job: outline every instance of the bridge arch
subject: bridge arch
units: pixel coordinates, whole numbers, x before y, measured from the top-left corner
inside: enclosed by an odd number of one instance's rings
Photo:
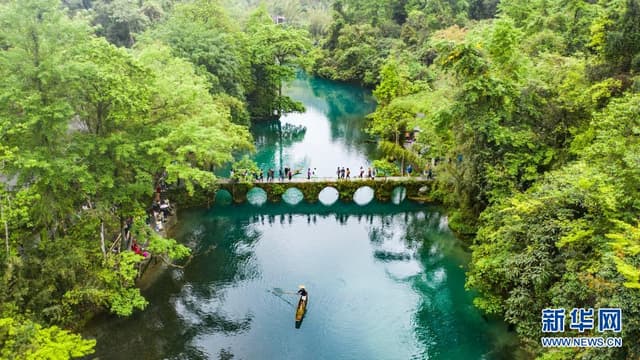
[[[259,187],[252,187],[246,194],[247,201],[251,204],[255,206],[262,206],[267,200],[267,192],[263,189]]]
[[[339,180],[332,178],[312,179],[307,181],[303,179],[263,182],[247,183],[220,179],[213,190],[207,193],[207,200],[215,203],[216,191],[225,190],[232,194],[233,203],[243,203],[248,201],[255,205],[260,205],[266,202],[278,202],[283,201],[283,195],[291,187],[301,191],[304,199],[309,203],[320,201],[326,205],[334,204],[333,199],[337,190],[339,200],[347,202],[353,201],[361,205],[367,205],[371,200],[367,194],[373,194],[376,201],[381,202],[393,201],[397,204],[406,199],[412,199],[420,201],[432,201],[430,193],[432,183],[431,179],[403,177],[391,177],[387,178],[365,179]],[[323,197],[328,193],[332,194],[328,199]],[[322,199],[319,195],[324,191]],[[357,197],[353,195],[359,190]],[[333,188],[333,190],[325,190],[327,188]],[[398,186],[404,189],[397,190]],[[392,195],[395,190],[396,196]],[[260,190],[251,190],[256,188]]]
[[[375,193],[374,189],[369,186],[363,186],[361,187],[360,187],[354,192],[353,197],[353,201],[357,204],[361,206],[367,205],[368,204],[373,200]]]
[[[302,201],[304,197],[304,195],[302,191],[296,187],[289,187],[282,195],[282,200],[286,203],[290,205],[296,205]]]
[[[318,195],[318,199],[322,204],[326,206],[330,206],[336,203],[339,198],[339,192],[335,187],[331,186],[326,186],[328,187],[323,188]]]
[[[227,190],[223,189],[220,189],[215,193],[214,202],[217,205],[228,205],[232,203],[233,199],[233,197],[231,193]]]
[[[392,190],[391,195],[391,200],[393,204],[398,205],[403,201],[405,200],[407,193],[407,189],[403,186],[397,186]]]

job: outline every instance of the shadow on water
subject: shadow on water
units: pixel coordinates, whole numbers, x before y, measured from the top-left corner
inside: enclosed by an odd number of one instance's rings
[[[208,359],[212,357],[193,344],[194,340],[203,334],[217,333],[233,336],[250,330],[254,315],[250,313],[238,315],[229,314],[224,311],[211,311],[225,301],[227,292],[232,284],[255,278],[258,274],[251,249],[260,236],[259,232],[255,231],[248,222],[220,217],[209,219],[211,223],[204,225],[195,225],[183,242],[191,246],[195,255],[193,260],[185,270],[171,269],[162,273],[155,285],[142,293],[150,302],[144,311],[136,313],[129,318],[120,318],[106,314],[94,319],[85,331],[85,336],[98,338],[97,353],[100,359],[131,359],[134,353],[138,359]],[[223,228],[228,230],[214,244],[207,240],[206,228]],[[114,349],[126,349],[126,351],[114,351]]]

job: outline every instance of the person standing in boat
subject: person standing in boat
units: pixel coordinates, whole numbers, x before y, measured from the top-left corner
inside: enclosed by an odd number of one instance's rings
[[[297,293],[297,294],[301,295],[302,299],[305,300],[307,296],[307,292],[304,286],[305,285],[299,285],[299,289]]]

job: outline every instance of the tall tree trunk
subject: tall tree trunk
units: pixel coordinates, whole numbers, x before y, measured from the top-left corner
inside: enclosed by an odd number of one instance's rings
[[[2,218],[4,223],[5,235],[5,242],[6,246],[7,258],[9,257],[9,250],[10,252],[9,243],[9,237],[8,222],[7,220],[4,216],[4,212],[2,202],[0,197],[0,218]]]
[[[401,176],[404,176],[404,152],[402,152],[401,167]],[[396,146],[400,146],[399,141],[399,136],[400,132],[397,130],[396,129],[395,136],[395,140]],[[402,149],[404,150],[403,146]]]
[[[277,103],[278,101],[278,106],[277,113],[278,119],[281,117],[282,113],[281,105],[282,91],[282,82],[280,79],[278,86],[278,98]]]
[[[101,220],[101,228],[100,233],[101,249],[104,257],[106,260],[106,249],[105,245],[104,226],[104,221]]]

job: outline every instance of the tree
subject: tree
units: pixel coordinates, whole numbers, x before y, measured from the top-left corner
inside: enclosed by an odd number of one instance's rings
[[[139,1],[117,0],[63,0],[62,5],[66,7],[75,15],[89,16],[98,34],[105,37],[110,42],[118,46],[132,47],[136,40],[136,36],[140,34],[149,27],[159,22],[165,18],[166,14],[173,6],[174,0],[149,0]]]
[[[618,72],[627,72],[631,70],[640,71],[640,23],[637,21],[640,16],[640,2],[637,0],[626,0],[624,11],[621,17],[616,13],[610,15],[613,21],[609,22],[611,28],[605,33],[606,40],[603,52],[605,59],[610,62]]]
[[[169,49],[158,44],[141,49],[138,55],[140,60],[155,74],[151,97],[152,104],[151,123],[143,124],[154,129],[154,137],[142,143],[144,152],[154,156],[153,167],[167,169],[169,176],[169,182],[176,182],[179,178],[185,181],[187,191],[192,192],[196,185],[205,187],[213,184],[215,177],[210,171],[232,161],[234,154],[253,150],[253,142],[246,126],[232,124],[229,109],[224,102],[218,101],[208,93],[206,80],[197,75],[193,65],[183,60],[172,57]]]
[[[605,303],[625,309],[625,321],[632,325],[624,336],[636,337],[640,314],[635,310],[639,300],[636,288],[639,262],[636,227],[629,224],[637,219],[640,209],[636,200],[640,191],[636,181],[640,167],[637,157],[639,143],[636,138],[628,136],[628,131],[637,126],[640,112],[637,95],[630,95],[613,102],[592,120],[590,129],[576,139],[574,147],[579,153],[577,161],[549,173],[526,192],[518,194],[488,208],[482,215],[482,223],[473,250],[473,259],[467,285],[479,290],[481,295],[476,302],[479,307],[490,313],[498,313],[515,326],[523,338],[536,339],[540,336],[539,316],[530,312],[530,308],[559,307],[573,307],[576,302],[593,308]],[[609,350],[603,356],[610,358],[636,357],[640,349],[633,341],[627,348]],[[533,352],[540,352],[538,342],[527,342]],[[576,353],[569,353],[565,357],[572,358]]]
[[[255,84],[260,84],[247,96],[253,116],[264,117],[278,116],[287,112],[304,110],[301,104],[282,94],[283,83],[294,78],[296,69],[300,67],[304,68],[309,66],[309,59],[308,54],[311,44],[306,31],[275,24],[264,8],[259,8],[251,16],[246,25],[246,31],[248,38],[248,45],[251,55],[251,67]]]
[[[196,1],[189,3],[177,4],[166,21],[144,35],[142,41],[152,44],[160,41],[170,46],[174,55],[189,60],[195,67],[198,74],[207,78],[210,84],[210,93],[215,94],[223,94],[243,101],[247,90],[253,88],[250,74],[249,61],[245,47],[246,40],[240,30],[228,17],[224,9],[217,2],[203,1]]]
[[[92,354],[94,352],[95,340],[86,340],[77,335],[61,329],[56,326],[45,328],[38,324],[28,321],[21,321],[17,319],[4,317],[0,319],[0,344],[1,348],[0,353],[3,358],[19,358],[31,360],[40,359],[60,359],[77,358]]]
[[[169,48],[159,44],[130,51],[119,48],[91,34],[89,26],[82,18],[69,19],[54,0],[29,0],[0,3],[1,43],[0,66],[0,159],[2,163],[1,217],[5,242],[0,292],[3,313],[23,315],[26,321],[68,327],[81,326],[88,316],[103,309],[125,316],[147,305],[134,283],[141,257],[129,251],[120,252],[114,239],[122,233],[123,221],[128,215],[138,218],[135,234],[153,255],[170,263],[189,255],[189,249],[173,240],[156,236],[143,221],[158,173],[169,171],[167,182],[184,184],[187,191],[193,192],[196,186],[213,186],[215,178],[211,170],[233,160],[234,154],[253,149],[248,129],[231,123],[229,101],[222,97],[215,98],[208,92],[209,84],[189,62],[173,57]]]
[[[378,136],[383,140],[378,144],[383,154],[396,160],[401,159],[400,168],[403,175],[405,161],[420,162],[419,158],[409,150],[405,148],[403,135],[412,119],[416,117],[415,105],[402,98],[414,91],[415,87],[411,85],[405,68],[400,66],[392,56],[386,62],[381,71],[381,81],[373,92],[379,106],[374,113],[369,116],[371,120],[368,130],[370,134]],[[385,141],[392,138],[392,142]]]

